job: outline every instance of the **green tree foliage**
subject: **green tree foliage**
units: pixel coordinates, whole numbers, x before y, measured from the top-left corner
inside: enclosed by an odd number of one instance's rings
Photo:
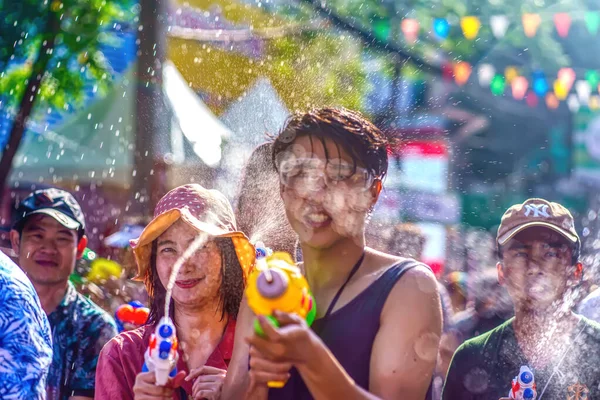
[[[80,105],[84,98],[83,86],[87,83],[93,83],[99,93],[106,91],[114,75],[100,50],[100,44],[117,41],[113,33],[119,21],[133,21],[131,7],[129,0],[70,0],[46,2],[35,0],[0,0],[0,68],[3,72],[0,78],[0,94],[6,105],[16,112],[24,92],[27,80],[39,51],[44,40],[54,40],[54,46],[49,55],[42,82],[35,100],[37,107],[51,106],[58,108]],[[60,29],[55,32],[49,32],[46,23],[48,13],[56,13],[60,22]]]

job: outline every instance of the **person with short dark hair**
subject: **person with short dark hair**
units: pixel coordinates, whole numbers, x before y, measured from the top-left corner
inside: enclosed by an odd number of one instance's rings
[[[150,298],[150,313],[147,324],[140,328],[119,334],[102,349],[97,373],[97,399],[201,399],[218,400],[231,355],[238,311],[243,294],[245,278],[254,262],[255,252],[244,233],[237,231],[235,217],[228,201],[219,191],[207,189],[197,184],[190,184],[173,189],[160,200],[155,209],[154,218],[144,229],[139,238],[132,243],[138,271],[137,278],[144,281]],[[200,234],[206,234],[206,241],[182,265],[175,278],[169,310],[169,316],[177,328],[178,348],[177,374],[164,386],[157,385],[154,371],[143,372],[144,355],[156,326],[165,315],[167,287],[175,264],[188,250]]]
[[[316,301],[317,317],[311,328],[298,315],[276,312],[275,316],[282,327],[277,329],[259,315],[258,321],[266,336],[254,334],[252,313],[242,307],[232,362],[225,385],[223,398],[282,399],[368,399],[381,398],[424,399],[429,389],[436,361],[441,330],[440,302],[435,277],[428,267],[412,259],[393,256],[370,249],[365,244],[365,224],[380,194],[388,163],[388,140],[379,129],[358,113],[340,108],[321,108],[293,115],[273,143],[273,160],[280,179],[279,188],[289,223],[298,235],[304,261],[302,267]],[[288,381],[282,389],[268,388],[267,381]]]
[[[498,280],[507,290],[514,305],[515,316],[496,328],[466,342],[458,348],[452,360],[443,394],[444,399],[453,400],[509,398],[509,392],[529,389],[531,395],[537,394],[537,399],[600,398],[600,370],[597,365],[600,354],[600,325],[572,312],[576,289],[582,278],[583,267],[579,260],[580,242],[571,213],[562,205],[542,199],[535,198],[510,207],[503,217],[497,235],[499,261],[497,265]],[[512,379],[528,371],[521,367],[527,367],[533,374],[533,389],[530,374],[513,386]]]
[[[95,375],[98,356],[105,343],[118,333],[116,325],[112,317],[94,303],[77,292],[69,279],[74,270],[77,259],[81,258],[86,247],[85,220],[80,206],[71,194],[63,190],[52,188],[34,192],[20,203],[16,212],[16,219],[10,234],[11,243],[14,251],[18,256],[18,264],[28,277],[35,288],[52,329],[53,359],[47,381],[47,395],[49,400],[93,399],[95,390]]]

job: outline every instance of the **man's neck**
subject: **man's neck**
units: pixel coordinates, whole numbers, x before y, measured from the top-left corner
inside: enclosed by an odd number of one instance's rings
[[[41,305],[44,311],[47,315],[51,314],[59,305],[62,301],[66,293],[68,285],[68,281],[64,281],[56,284],[49,285],[43,284],[39,284],[32,282],[40,300]]]
[[[177,335],[181,338],[182,346],[207,346],[207,349],[214,349],[221,339],[228,321],[227,315],[221,321],[221,310],[215,310],[214,304],[218,304],[218,298],[208,306],[188,307],[180,305],[175,305],[174,312],[174,317],[177,328]]]
[[[301,243],[305,274],[311,288],[314,292],[318,292],[322,288],[340,287],[348,276],[355,263],[360,259],[365,250],[364,238],[361,239],[346,239],[338,242],[332,247],[325,249],[316,249]]]

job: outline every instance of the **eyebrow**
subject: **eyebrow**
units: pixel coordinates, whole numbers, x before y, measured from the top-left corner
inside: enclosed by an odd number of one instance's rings
[[[44,232],[48,230],[43,226],[43,225],[35,223],[31,223],[23,230],[26,232],[34,232],[39,231]],[[72,231],[66,228],[58,230],[57,234],[62,234],[71,236],[72,235]]]
[[[519,242],[513,242],[508,246],[508,250],[513,250],[530,249],[531,247],[531,245],[527,245],[523,243]]]
[[[157,246],[168,245],[174,245],[175,243],[174,241],[170,240],[162,240],[158,242]]]

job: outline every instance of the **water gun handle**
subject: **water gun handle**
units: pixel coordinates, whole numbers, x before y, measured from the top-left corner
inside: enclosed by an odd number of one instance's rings
[[[310,327],[315,319],[316,313],[315,301],[311,294],[312,306],[309,312],[306,317],[307,323]],[[283,388],[287,382],[283,381],[269,381],[266,385],[270,388]],[[255,319],[254,324],[255,333],[260,336],[265,336],[264,332],[258,320],[259,319]],[[267,321],[277,328],[280,327],[279,323],[274,316],[266,316]]]
[[[142,368],[142,372],[155,372],[156,384],[158,386],[165,386],[167,383],[169,378],[174,378],[177,373],[177,368],[175,364],[172,368],[172,370],[170,365],[157,367],[154,361],[150,355],[149,350],[146,350],[145,357],[144,355],[145,361]]]

